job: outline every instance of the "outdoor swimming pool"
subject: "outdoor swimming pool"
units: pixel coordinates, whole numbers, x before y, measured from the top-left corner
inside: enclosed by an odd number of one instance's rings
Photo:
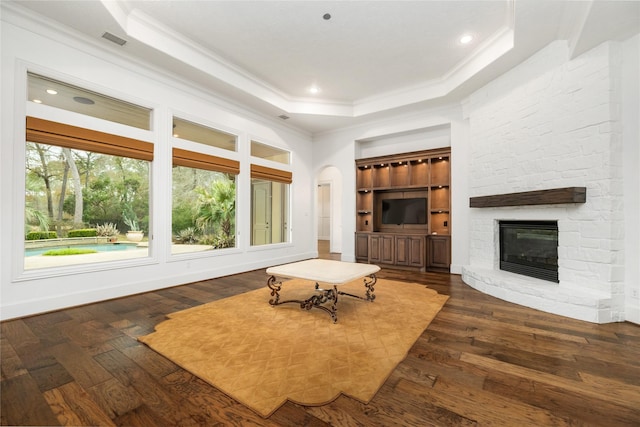
[[[40,255],[50,250],[71,248],[84,249],[90,249],[99,252],[111,252],[131,250],[137,248],[137,243],[107,243],[105,244],[94,244],[68,245],[60,245],[48,247],[36,248],[31,248],[25,249],[25,256],[27,257]]]

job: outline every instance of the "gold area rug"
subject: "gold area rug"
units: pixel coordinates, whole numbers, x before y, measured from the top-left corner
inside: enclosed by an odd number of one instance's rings
[[[266,286],[260,289],[171,314],[168,320],[157,325],[156,332],[138,339],[187,370],[266,418],[288,400],[306,406],[324,405],[332,401],[342,393],[364,403],[368,403],[449,298],[421,285],[378,279],[375,288],[376,301],[369,302],[341,295],[337,307],[338,322],[334,324],[327,312],[317,309],[301,310],[299,304],[269,305],[270,293]],[[296,279],[283,282],[280,300],[305,299],[312,295],[314,283]],[[342,291],[363,296],[365,291],[362,279],[337,288]]]

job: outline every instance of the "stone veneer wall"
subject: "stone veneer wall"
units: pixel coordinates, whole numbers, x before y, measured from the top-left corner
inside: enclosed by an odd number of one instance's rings
[[[574,186],[587,186],[587,203],[577,204],[470,209],[470,265],[463,267],[463,280],[474,288],[509,301],[561,315],[600,323],[624,320],[624,298],[622,145],[620,117],[621,50],[618,43],[606,43],[572,60],[568,60],[568,48],[565,42],[554,42],[525,62],[473,94],[464,108],[470,127],[470,164],[469,193],[470,197]],[[502,219],[557,220],[559,228],[559,285],[500,271],[498,265],[498,220]]]

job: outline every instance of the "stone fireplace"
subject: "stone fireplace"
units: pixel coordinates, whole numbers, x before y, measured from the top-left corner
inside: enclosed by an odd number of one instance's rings
[[[565,188],[479,197],[472,197],[470,202],[473,212],[470,240],[471,248],[471,264],[462,268],[462,279],[472,287],[505,300],[545,311],[579,319],[602,323],[616,320],[615,300],[611,293],[614,288],[615,265],[612,261],[616,251],[606,251],[601,249],[612,242],[608,236],[611,230],[606,223],[592,219],[584,187]]]

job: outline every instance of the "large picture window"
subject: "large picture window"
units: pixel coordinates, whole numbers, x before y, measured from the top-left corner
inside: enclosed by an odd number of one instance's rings
[[[150,163],[153,159],[153,145],[146,142],[41,119],[28,117],[26,133],[25,194],[25,249],[24,266],[25,270],[128,259],[148,256],[149,196]]]
[[[239,161],[228,158],[236,156],[237,144],[237,136],[223,131],[174,116],[172,134],[174,146],[173,150],[172,195],[172,232],[171,253],[176,254],[214,250],[236,247],[236,185],[239,172]]]

